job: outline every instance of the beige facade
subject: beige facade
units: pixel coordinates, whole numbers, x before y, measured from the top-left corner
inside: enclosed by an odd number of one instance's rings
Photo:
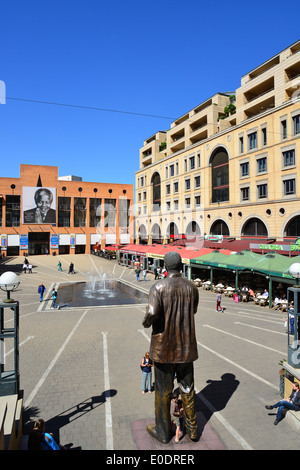
[[[167,241],[177,234],[202,236],[212,234],[240,238],[248,236],[275,239],[294,238],[300,235],[300,40],[242,77],[240,87],[234,92],[218,93],[174,121],[168,130],[158,132],[146,140],[140,151],[140,168],[136,173],[136,240],[151,243],[156,240]]]

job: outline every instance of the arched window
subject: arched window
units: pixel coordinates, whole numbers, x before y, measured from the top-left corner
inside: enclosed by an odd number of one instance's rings
[[[223,235],[228,236],[230,235],[228,225],[222,220],[216,220],[212,225],[210,230],[210,234],[213,235]]]
[[[284,236],[289,237],[299,237],[300,235],[300,215],[298,215],[291,219],[287,224],[284,231]]]
[[[220,147],[215,150],[212,155],[210,160],[212,169],[212,203],[219,202],[229,201],[229,167],[228,156],[227,152],[224,148]]]
[[[178,231],[177,225],[173,222],[171,222],[168,227],[167,230],[167,237],[170,238],[174,238],[174,235],[178,235],[179,232]]]
[[[242,230],[242,236],[268,236],[268,234],[267,229],[265,225],[260,219],[256,218],[250,218],[245,224]]]
[[[143,224],[139,227],[138,234],[139,238],[140,236],[140,242],[142,243],[147,241],[148,237],[146,228],[144,224]]]
[[[197,235],[201,235],[201,231],[199,226],[197,222],[193,221],[192,221],[187,225],[186,232],[186,236],[189,237],[194,237]]]
[[[151,180],[152,186],[152,205],[153,203],[152,211],[160,211],[161,205],[161,181],[159,173],[156,172],[152,177],[152,182]]]
[[[160,242],[161,240],[161,231],[160,226],[156,223],[152,226],[151,231],[152,242]]]

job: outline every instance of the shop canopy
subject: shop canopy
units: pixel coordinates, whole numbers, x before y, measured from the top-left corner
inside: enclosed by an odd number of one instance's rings
[[[190,247],[174,246],[165,244],[139,245],[131,244],[120,247],[120,253],[126,253],[139,256],[145,256],[149,258],[154,258],[163,259],[165,254],[171,251],[178,252],[181,256],[183,263],[188,264],[191,259],[211,253],[214,250],[207,248],[196,248],[192,246]],[[219,250],[224,254],[231,254],[230,250]]]
[[[234,270],[247,270],[253,272],[262,273],[274,277],[293,279],[293,278],[289,273],[290,266],[294,263],[299,262],[300,258],[300,255],[292,258],[281,255],[277,253],[269,253],[262,255],[248,251],[241,251],[243,252],[233,253],[227,256],[219,252],[213,252],[209,254],[192,259],[191,262],[193,266],[203,265]]]
[[[239,269],[243,270],[250,269],[256,265],[257,261],[260,257],[260,255],[249,251],[245,251],[237,253],[231,253],[227,255],[221,252],[224,250],[219,251],[214,251],[209,254],[192,259],[191,262],[194,265],[206,265],[221,268],[230,269],[234,270]]]

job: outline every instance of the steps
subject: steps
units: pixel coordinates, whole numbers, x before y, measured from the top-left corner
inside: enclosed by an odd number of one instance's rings
[[[22,419],[23,403],[23,399],[16,395],[9,395],[5,396],[0,396],[0,450],[19,450],[21,446],[22,440]]]

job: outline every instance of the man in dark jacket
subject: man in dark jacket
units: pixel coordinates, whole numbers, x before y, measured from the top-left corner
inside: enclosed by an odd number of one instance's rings
[[[150,435],[165,443],[169,442],[171,435],[170,401],[174,383],[175,374],[179,385],[181,397],[183,404],[186,428],[187,433],[192,440],[197,440],[197,424],[194,403],[194,374],[193,363],[198,357],[197,345],[195,331],[194,314],[196,313],[199,299],[197,287],[190,281],[182,277],[180,271],[182,267],[181,256],[176,252],[168,252],[164,258],[164,264],[170,276],[158,281],[152,287],[149,294],[149,299],[143,324],[146,329],[152,325],[152,333],[150,349],[150,356],[154,364],[155,380],[155,425],[150,425],[146,428]]]
[[[266,409],[269,409],[278,408],[276,419],[274,422],[274,426],[275,425],[279,424],[277,423],[282,420],[282,414],[284,414],[284,416],[288,409],[289,410],[300,411],[300,398],[299,383],[295,382],[294,382],[292,386],[292,392],[289,398],[282,400],[277,403],[273,405],[266,405]]]

